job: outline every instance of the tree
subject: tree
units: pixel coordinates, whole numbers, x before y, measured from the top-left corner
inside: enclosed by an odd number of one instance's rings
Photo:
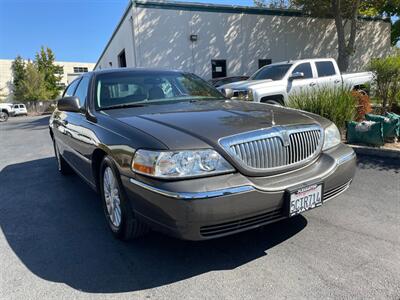
[[[338,63],[339,67],[342,71],[346,71],[349,64],[350,56],[354,54],[355,50],[355,42],[357,31],[359,27],[359,16],[382,17],[389,17],[398,16],[400,12],[400,0],[319,0],[315,1],[301,0],[293,0],[295,4],[302,7],[303,11],[315,16],[330,17],[334,17],[338,39]],[[398,25],[395,24],[392,31],[392,43],[395,44],[398,39]],[[348,25],[350,33],[347,35],[345,29]]]
[[[52,50],[47,47],[45,48],[42,46],[39,52],[35,56],[35,64],[38,70],[44,77],[45,84],[49,93],[49,97],[53,99],[59,95],[61,89],[59,85],[63,71],[63,67],[61,66],[55,65],[55,56]]]
[[[389,57],[372,59],[369,66],[369,69],[374,72],[374,80],[376,88],[376,93],[378,97],[382,102],[382,107],[384,111],[385,111],[395,103],[398,96],[400,92],[400,54],[395,54]]]
[[[363,5],[361,13],[364,15],[374,16],[378,15],[385,16],[392,19],[392,26],[391,39],[392,45],[395,46],[400,40],[400,21],[398,17],[400,16],[400,0],[385,0],[387,1],[379,0],[369,0]]]
[[[22,89],[22,82],[26,77],[25,62],[22,57],[18,55],[12,63],[12,67],[11,65],[13,75],[12,90],[13,95],[14,99],[19,100],[23,100],[24,98],[23,92]]]
[[[296,4],[300,6],[304,12],[317,17],[330,17],[334,18],[338,42],[338,65],[341,71],[346,71],[349,65],[350,57],[355,51],[355,39],[357,34],[359,13],[364,2],[369,0],[319,0],[315,1],[299,0],[294,0]],[[346,34],[346,29],[347,25],[349,29],[349,34]]]
[[[22,92],[24,99],[22,100],[30,101],[34,101],[36,105],[36,101],[41,100],[49,99],[51,92],[47,88],[44,76],[41,72],[40,73],[34,63],[28,62],[26,65],[25,73],[26,77],[22,80],[21,85]]]
[[[261,7],[278,8],[282,9],[293,8],[294,4],[293,5],[293,1],[289,0],[254,0],[255,5]]]
[[[348,69],[350,58],[355,52],[355,41],[359,25],[359,15],[376,16],[383,16],[390,17],[399,14],[400,0],[318,0],[314,1],[304,0],[293,0],[289,1],[277,1],[283,4],[287,8],[295,8],[300,9],[307,14],[315,17],[334,18],[338,41],[338,64],[341,71],[345,71]],[[398,40],[399,24],[395,24],[392,34],[392,42]],[[254,0],[256,5],[268,6],[276,1]]]

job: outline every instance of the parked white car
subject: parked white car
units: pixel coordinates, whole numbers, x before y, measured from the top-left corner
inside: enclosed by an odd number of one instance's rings
[[[25,105],[23,104],[14,104],[13,106],[14,116],[19,116],[23,115],[27,116],[28,113]]]
[[[288,61],[267,65],[260,69],[247,80],[224,85],[218,88],[223,93],[229,98],[280,105],[287,105],[290,94],[306,91],[311,91],[320,88],[326,87],[331,88],[345,86],[352,89],[361,90],[365,90],[373,78],[373,72],[363,72],[357,73],[341,74],[335,59],[306,59],[304,60]]]
[[[9,103],[0,103],[0,122],[4,122],[7,121],[10,116],[14,115],[13,106],[13,104]]]

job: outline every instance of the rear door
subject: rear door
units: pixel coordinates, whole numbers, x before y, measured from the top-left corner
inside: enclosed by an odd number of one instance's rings
[[[83,110],[80,112],[68,112],[66,120],[65,127],[68,133],[65,137],[66,144],[70,150],[68,159],[69,163],[85,178],[90,180],[92,175],[91,170],[91,165],[90,156],[93,145],[93,132],[88,129],[88,122],[85,115],[86,103],[90,78],[90,76],[83,76],[79,82],[73,95],[79,99],[80,106]]]
[[[14,105],[12,109],[13,110],[15,115],[18,115],[20,112],[19,105]]]
[[[342,82],[340,72],[335,63],[331,60],[323,60],[319,61],[315,61],[315,65],[317,73],[318,78],[317,79],[317,84],[318,88],[329,88],[340,87]]]
[[[19,107],[21,115],[22,114],[27,114],[27,110],[24,104],[20,104]]]
[[[53,122],[53,131],[55,140],[58,148],[61,154],[70,164],[73,159],[73,154],[72,150],[70,146],[70,139],[71,133],[70,126],[68,126],[71,112],[60,111],[56,111],[54,115]],[[78,78],[71,83],[66,89],[62,97],[68,97],[73,95],[79,83],[81,78]]]

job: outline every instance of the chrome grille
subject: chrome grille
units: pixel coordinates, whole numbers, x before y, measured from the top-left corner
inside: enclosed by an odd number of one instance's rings
[[[307,126],[285,127],[279,126],[246,133],[222,139],[220,143],[228,152],[232,157],[248,168],[258,170],[271,170],[300,164],[316,156],[320,152],[322,145],[322,128],[316,125],[309,125]]]

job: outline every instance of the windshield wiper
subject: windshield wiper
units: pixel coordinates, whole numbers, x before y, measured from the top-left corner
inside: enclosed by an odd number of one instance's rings
[[[189,102],[192,103],[206,101],[215,100],[213,101],[223,100],[227,100],[224,98],[218,98],[210,97],[206,97],[204,98],[190,99]]]
[[[128,104],[123,104],[113,105],[99,108],[102,110],[117,109],[124,108],[139,107],[143,107],[149,104],[141,103],[132,103]]]

